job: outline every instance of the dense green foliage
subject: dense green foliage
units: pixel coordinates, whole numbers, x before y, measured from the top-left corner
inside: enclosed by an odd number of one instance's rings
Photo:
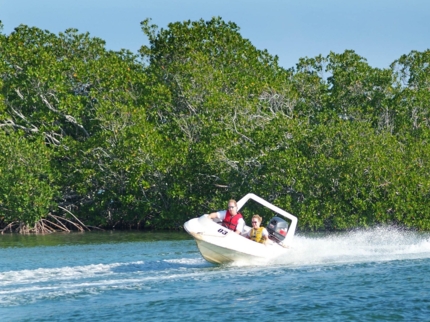
[[[294,68],[287,70],[279,66],[277,57],[258,49],[241,36],[237,25],[214,18],[209,21],[190,21],[169,24],[168,29],[159,29],[146,20],[140,26],[150,41],[136,55],[128,51],[114,52],[106,50],[104,41],[71,29],[57,35],[22,25],[9,35],[0,34],[0,217],[3,226],[15,222],[30,226],[52,214],[65,217],[71,213],[88,225],[123,228],[175,229],[191,217],[223,208],[229,198],[238,199],[250,191],[297,215],[301,230],[340,230],[384,224],[396,224],[423,230],[430,230],[430,151],[428,147],[430,130],[430,50],[410,53],[399,58],[387,69],[373,68],[353,51],[301,59]]]

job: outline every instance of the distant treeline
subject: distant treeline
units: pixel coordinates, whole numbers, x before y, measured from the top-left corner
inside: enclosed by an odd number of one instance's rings
[[[89,227],[128,229],[179,229],[187,219],[225,207],[229,198],[239,199],[247,193],[252,192],[298,216],[300,230],[341,230],[385,224],[399,225],[420,230],[430,230],[430,50],[405,54],[385,69],[373,68],[353,50],[321,56],[300,59],[294,68],[286,69],[279,66],[277,57],[256,48],[242,37],[236,24],[215,17],[209,21],[192,21],[173,23],[163,30],[146,20],[141,23],[142,30],[149,40],[149,46],[142,46],[138,53],[106,51],[104,41],[73,29],[57,34],[20,24],[10,35],[0,34],[0,226],[11,231],[36,232]],[[252,209],[244,215],[249,223]]]

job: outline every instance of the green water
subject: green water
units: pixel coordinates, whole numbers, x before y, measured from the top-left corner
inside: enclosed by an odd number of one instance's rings
[[[0,248],[11,247],[30,247],[47,246],[72,245],[99,244],[104,243],[142,242],[147,242],[165,240],[186,240],[191,239],[189,235],[184,232],[153,232],[131,231],[93,231],[91,232],[87,232],[57,233],[45,235],[23,235],[6,233],[0,236]]]

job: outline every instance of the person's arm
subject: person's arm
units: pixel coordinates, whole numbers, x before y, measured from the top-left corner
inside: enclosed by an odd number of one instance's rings
[[[268,240],[269,242],[269,237],[268,239],[269,235],[268,232],[266,228],[264,228],[263,231],[262,237],[264,240],[263,244],[264,243],[265,244]]]
[[[238,224],[235,231],[237,234],[241,234],[243,232],[245,224],[245,222],[243,218],[240,218],[238,222]]]
[[[248,232],[243,235],[245,237],[249,239],[251,238],[251,230],[248,231]]]
[[[217,217],[218,217],[218,212],[215,212],[208,214],[208,216],[209,219],[213,219]]]
[[[206,217],[210,219],[219,218],[221,220],[223,220],[224,219],[226,214],[226,210],[222,210],[208,214],[208,217]]]

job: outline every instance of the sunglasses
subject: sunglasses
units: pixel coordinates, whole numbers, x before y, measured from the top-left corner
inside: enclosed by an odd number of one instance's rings
[[[232,209],[236,207],[234,206],[228,206],[228,209]]]
[[[252,224],[254,224],[258,223],[258,221],[252,221]]]

